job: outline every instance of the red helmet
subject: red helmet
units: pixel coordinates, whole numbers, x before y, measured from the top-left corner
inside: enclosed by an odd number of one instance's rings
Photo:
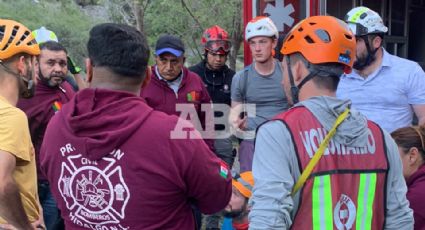
[[[226,54],[230,51],[231,45],[231,43],[228,37],[228,33],[223,29],[217,25],[215,25],[205,30],[201,39],[201,43],[204,47],[206,51],[207,50],[215,53]]]

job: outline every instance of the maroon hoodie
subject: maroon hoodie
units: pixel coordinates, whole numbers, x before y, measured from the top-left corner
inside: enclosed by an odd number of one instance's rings
[[[176,110],[176,104],[193,104],[196,110],[199,119],[203,129],[205,129],[207,120],[212,122],[210,127],[212,128],[207,135],[214,136],[214,127],[213,123],[214,119],[214,113],[206,114],[201,111],[201,105],[204,104],[212,105],[211,99],[205,86],[201,78],[195,73],[188,70],[187,68],[183,67],[183,77],[177,95],[174,92],[168,85],[166,81],[159,78],[154,65],[151,68],[153,75],[149,84],[141,91],[141,95],[146,101],[149,106],[156,110],[164,112],[170,115],[175,115],[180,116],[180,112]],[[214,139],[205,139],[205,141],[212,151],[214,151]]]
[[[414,221],[415,219],[414,229],[421,230],[425,229],[425,207],[424,203],[425,191],[425,163],[412,175],[408,178],[407,183],[408,190],[407,193],[407,199],[409,200],[410,206],[414,213]]]
[[[33,143],[36,155],[37,174],[39,181],[44,181],[47,179],[40,173],[39,160],[39,154],[46,128],[48,123],[60,106],[68,102],[75,94],[74,90],[70,84],[65,81],[58,87],[49,87],[41,80],[36,86],[34,97],[27,99],[21,98],[18,102],[17,107],[24,111],[28,118],[29,127],[30,129],[31,139]]]
[[[227,205],[232,192],[230,176],[222,162],[213,154],[201,139],[170,139],[170,134],[179,118],[151,109],[141,97],[124,92],[101,89],[85,89],[79,93],[54,116],[48,126],[45,137],[52,141],[43,143],[40,156],[42,170],[49,180],[54,197],[58,203],[67,230],[84,229],[196,229],[191,205],[196,205],[203,213],[215,213]]]

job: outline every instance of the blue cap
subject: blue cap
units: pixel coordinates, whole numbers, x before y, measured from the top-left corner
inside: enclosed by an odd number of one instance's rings
[[[179,57],[183,55],[185,50],[184,45],[180,38],[177,37],[172,35],[162,35],[158,40],[156,44],[155,51],[156,56],[166,53],[170,53],[176,56],[177,57]]]
[[[162,48],[164,49],[156,50],[155,54],[158,56],[165,53],[170,53],[176,56],[176,57],[180,57],[183,53],[184,52],[171,48]]]

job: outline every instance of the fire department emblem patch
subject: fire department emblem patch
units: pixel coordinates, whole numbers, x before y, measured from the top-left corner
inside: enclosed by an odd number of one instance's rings
[[[75,224],[87,227],[101,227],[105,225],[115,224],[121,228],[117,229],[126,229],[119,225],[120,221],[125,218],[125,209],[130,197],[130,192],[124,180],[121,167],[116,164],[116,159],[112,158],[104,158],[101,160],[109,162],[101,167],[96,163],[84,158],[80,154],[67,157],[67,161],[62,162],[60,179],[58,184],[60,192],[65,202],[67,207],[70,211],[70,215]]]
[[[344,194],[342,194],[334,209],[334,223],[338,230],[352,229],[352,227],[355,221],[356,217],[356,208],[354,203],[351,199],[351,198]]]

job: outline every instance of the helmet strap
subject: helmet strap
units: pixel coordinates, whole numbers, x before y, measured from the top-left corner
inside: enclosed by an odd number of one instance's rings
[[[285,57],[287,64],[289,78],[291,87],[290,86],[292,100],[294,105],[299,101],[298,95],[299,93],[299,89],[295,84],[294,79],[291,68],[290,62],[290,58],[289,56],[285,56]]]
[[[23,81],[18,84],[24,84],[22,85],[26,88],[25,91],[23,91],[21,96],[24,98],[29,98],[33,96],[34,92],[34,88],[35,84],[33,80],[32,79],[28,79],[22,75],[18,73],[16,73],[9,68],[1,61],[0,60],[0,65],[2,66],[4,70],[13,76],[17,78],[21,81]]]
[[[370,56],[375,55],[375,54],[377,51],[377,49],[373,50],[372,49],[369,41],[369,37],[367,36],[365,40],[365,44],[368,52],[368,58],[370,58]]]
[[[374,57],[379,48],[372,50],[372,48],[370,44],[368,35],[367,35],[363,37],[367,51],[367,54],[366,59],[362,66],[362,68],[364,68],[368,66],[375,60]]]
[[[300,90],[305,83],[306,83],[317,75],[317,71],[310,71],[310,72],[300,83],[300,84],[296,87]]]
[[[315,77],[320,71],[315,68],[313,65],[312,67],[308,61],[304,60],[303,61],[306,65],[307,69],[309,70],[309,74],[297,85],[295,85],[294,79],[292,71],[290,67],[290,60],[289,56],[286,56],[286,58],[288,69],[288,73],[291,86],[291,94],[293,102],[293,104],[295,104],[299,102],[299,92],[304,85],[309,81]]]

